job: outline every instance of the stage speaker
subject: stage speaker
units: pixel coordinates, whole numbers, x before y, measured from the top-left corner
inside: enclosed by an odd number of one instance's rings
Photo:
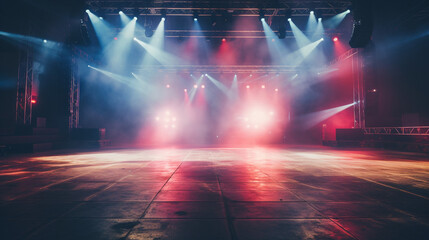
[[[369,44],[371,40],[372,33],[373,29],[372,0],[352,0],[353,24],[353,30],[351,38],[348,44],[353,48],[362,48]]]

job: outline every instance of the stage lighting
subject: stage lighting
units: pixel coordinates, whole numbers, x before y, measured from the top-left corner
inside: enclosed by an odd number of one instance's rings
[[[99,19],[102,20],[103,20],[103,17],[100,16]]]
[[[335,42],[336,42],[340,39],[338,37],[334,37],[331,39]]]
[[[206,76],[208,76],[208,74],[203,74]]]
[[[261,21],[265,21],[265,11],[262,9],[260,9],[259,12],[259,18]]]
[[[202,87],[204,90],[205,86],[206,85],[201,85],[201,89]]]
[[[193,75],[191,72],[190,76],[192,77]]]
[[[264,89],[265,89],[265,85],[261,85],[261,88]]]
[[[32,99],[31,102],[32,104],[36,104],[38,102],[34,99]]]
[[[324,38],[321,38],[320,41],[324,41]]]
[[[123,14],[123,11],[119,11],[119,14]]]
[[[187,89],[184,89],[184,92],[187,92]]]
[[[196,85],[192,86],[196,89],[197,87],[198,89],[198,85],[194,84]]]
[[[348,8],[348,10],[346,10],[346,13],[350,13],[351,12]]]
[[[168,84],[167,83],[166,88],[170,88],[170,85]]]
[[[42,41],[45,43],[47,43],[47,40],[45,39]]]
[[[321,22],[322,20],[322,18],[318,18],[318,21]]]
[[[251,87],[248,85],[246,85],[246,88],[249,89]]]
[[[198,21],[198,14],[199,13],[195,12],[193,14],[193,19],[194,21]]]
[[[138,39],[135,37],[132,39],[135,41]]]
[[[222,42],[226,42],[226,38],[222,38]]]
[[[275,90],[277,93],[279,91],[277,87]]]
[[[132,19],[136,20],[139,18],[135,17]]]
[[[166,9],[161,9],[161,20],[164,21],[165,21],[166,17]]]
[[[288,18],[288,21],[291,22],[293,20],[290,18]]]
[[[88,9],[87,8],[85,12],[87,13],[90,13],[90,10]]]
[[[251,74],[248,76],[252,77],[254,75]]]

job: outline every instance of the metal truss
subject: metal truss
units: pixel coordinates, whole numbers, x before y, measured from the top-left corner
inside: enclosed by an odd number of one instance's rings
[[[33,51],[30,46],[27,45],[24,49],[20,50],[19,59],[17,86],[16,109],[16,125],[31,125],[32,111],[32,95],[33,73],[33,65],[34,61],[33,56]]]
[[[71,128],[78,128],[79,124],[79,120],[80,86],[80,80],[78,72],[78,59],[75,53],[72,56],[71,61],[70,68],[71,66],[69,88],[68,94],[69,96],[69,122],[68,127]]]
[[[275,16],[283,16],[287,15],[296,16],[308,16],[311,8],[318,14],[325,16],[332,16],[344,11],[351,5],[351,0],[328,0],[324,1],[296,0],[264,0],[246,0],[242,1],[236,0],[183,0],[179,1],[169,0],[135,1],[105,0],[86,0],[87,7],[93,11],[109,15],[113,15],[118,14],[119,10],[123,11],[125,14],[136,15],[161,15],[161,10],[166,12],[167,15],[174,16],[192,16],[196,11],[201,16],[211,16],[215,14],[221,15],[225,13],[235,16],[259,16],[259,9],[264,9],[266,17]]]
[[[140,72],[151,71],[151,72],[155,70],[159,72],[172,73],[228,73],[242,73],[251,74],[284,73],[295,73],[297,69],[293,66],[281,65],[217,65],[151,65],[147,66],[138,68],[136,70]]]
[[[411,127],[380,127],[364,128],[364,134],[388,135],[416,135],[429,136],[429,126],[415,126]]]

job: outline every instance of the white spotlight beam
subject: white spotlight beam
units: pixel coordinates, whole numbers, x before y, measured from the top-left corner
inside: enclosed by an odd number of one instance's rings
[[[307,23],[307,25],[306,32],[309,33],[315,31],[318,22],[314,13],[313,11],[312,13],[310,13]]]
[[[292,20],[289,20],[290,25],[295,38],[298,45],[298,47],[302,48],[303,47],[307,45],[311,42],[305,34],[294,24]]]
[[[104,70],[88,65],[88,67],[99,72],[108,77],[118,82],[126,85],[135,90],[139,91],[144,92],[142,88],[136,84],[135,85],[135,81],[132,81],[132,79],[128,77],[126,77]]]
[[[121,11],[120,10],[119,15],[121,20],[122,26],[126,26],[131,20],[128,16]],[[132,19],[135,20],[137,19]]]
[[[308,129],[309,128],[313,127],[325,120],[346,109],[354,105],[355,105],[355,103],[351,103],[346,105],[320,111],[312,113],[307,114],[298,118],[303,123],[303,127]]]
[[[334,16],[330,18],[325,21],[325,25],[329,28],[336,28],[350,12],[350,10],[347,10]]]
[[[110,26],[107,22],[101,19],[90,11],[86,11],[94,28],[96,34],[103,48],[108,45],[108,43],[113,40],[112,39],[114,35]]]
[[[148,44],[154,48],[154,49],[158,49],[162,50],[164,46],[164,28],[165,20],[161,20],[156,29],[153,35]],[[143,65],[151,65],[151,60],[153,59],[149,56],[151,55],[146,54],[143,59]]]
[[[231,94],[230,90],[222,83],[211,76],[207,74],[208,79],[220,90],[226,95],[231,98],[232,97]]]
[[[276,63],[281,62],[283,58],[287,53],[288,52],[283,45],[282,46],[280,42],[274,41],[273,43],[272,39],[277,39],[277,35],[273,32],[271,28],[266,22],[267,21],[261,21],[263,26],[264,32],[266,36],[267,43],[270,53],[272,60]]]
[[[163,65],[173,65],[184,64],[184,61],[179,58],[160,49],[154,47],[149,44],[142,41],[136,38],[133,39],[138,43],[152,56],[160,63]]]
[[[128,54],[131,48],[132,43],[136,25],[136,20],[134,19],[128,23],[116,37],[117,40],[111,42],[104,50],[104,54],[108,62],[109,69],[120,70],[125,67]]]
[[[196,93],[198,88],[192,87],[189,97],[189,101],[192,102],[195,97]],[[194,76],[190,76],[195,80],[195,85],[196,83],[197,87],[199,87],[204,76],[205,75],[201,75],[197,80]]]
[[[309,56],[312,51],[324,40],[322,37],[321,39],[302,47],[288,56],[286,60],[288,62],[297,66],[302,63],[305,59],[305,58]]]

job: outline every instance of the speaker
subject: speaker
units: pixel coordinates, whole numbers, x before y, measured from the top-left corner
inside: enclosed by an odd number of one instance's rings
[[[353,24],[353,30],[351,38],[348,44],[353,48],[363,48],[370,43],[373,29],[373,25],[372,6],[371,0],[352,0]]]

